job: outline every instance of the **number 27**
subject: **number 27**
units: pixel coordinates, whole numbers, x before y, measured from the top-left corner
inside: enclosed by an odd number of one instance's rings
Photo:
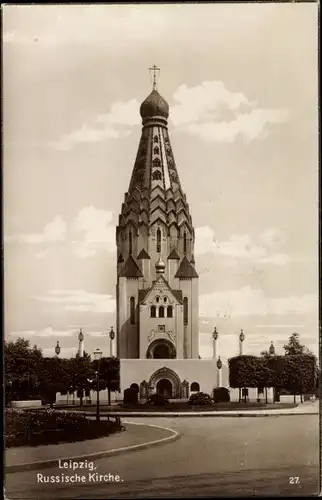
[[[289,477],[289,484],[300,484],[300,480],[299,477],[294,476],[290,476],[292,477]]]

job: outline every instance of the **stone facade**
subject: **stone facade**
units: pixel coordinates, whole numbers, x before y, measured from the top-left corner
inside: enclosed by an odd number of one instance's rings
[[[195,269],[194,249],[195,235],[188,204],[181,186],[167,127],[169,106],[155,89],[141,105],[142,133],[128,191],[125,195],[116,232],[117,258],[117,284],[116,288],[117,306],[117,355],[121,360],[121,379],[122,391],[134,382],[139,384],[141,393],[147,395],[164,385],[163,390],[172,394],[174,398],[189,397],[189,382],[197,382],[206,391],[212,391],[216,378],[215,360],[199,360],[199,304],[198,275]]]

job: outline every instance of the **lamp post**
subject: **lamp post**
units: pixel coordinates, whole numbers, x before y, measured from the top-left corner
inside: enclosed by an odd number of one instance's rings
[[[217,347],[218,333],[215,325],[214,330],[212,335],[213,339],[213,359],[217,359]]]
[[[58,357],[61,351],[61,348],[59,344],[59,341],[57,341],[57,343],[55,347],[55,353],[57,357]]]
[[[99,409],[99,374],[100,360],[102,356],[102,352],[98,347],[94,352],[94,357],[97,362],[96,379],[97,400],[96,411],[96,421],[98,421],[100,420]]]
[[[113,357],[113,341],[115,337],[115,333],[113,329],[113,325],[109,333],[110,343],[110,357]]]
[[[217,364],[217,370],[218,368],[217,375],[217,386],[220,387],[222,386],[222,362],[220,358],[221,357],[218,357]]]
[[[245,336],[243,332],[243,329],[241,329],[241,332],[239,336],[239,355],[242,356],[243,354],[243,343],[245,339]]]

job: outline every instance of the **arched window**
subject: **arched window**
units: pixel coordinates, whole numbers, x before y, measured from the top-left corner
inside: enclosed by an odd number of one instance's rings
[[[157,238],[157,242],[156,249],[157,253],[161,253],[161,230],[159,229],[158,228],[156,236]]]
[[[132,233],[130,230],[129,235],[129,253],[131,256],[132,252]]]
[[[195,382],[194,381],[191,385],[190,390],[194,392],[198,392],[200,391],[200,387],[199,383]]]
[[[187,251],[187,236],[185,231],[184,233],[184,237],[183,241],[184,247],[184,253],[188,252]]]
[[[186,296],[183,301],[183,313],[184,325],[187,325],[188,323],[188,299]]]
[[[167,316],[168,318],[172,318],[173,316],[173,310],[172,306],[168,306],[167,309]]]
[[[160,299],[157,295],[156,300],[156,302],[159,303]]]
[[[153,172],[152,176],[152,180],[162,180],[162,176],[160,171],[158,170],[157,170]]]
[[[167,301],[167,297],[163,297],[165,298],[163,300],[165,304]]]
[[[161,162],[159,158],[155,158],[152,163],[153,165],[153,167],[161,167]]]
[[[156,306],[154,306],[152,305],[150,309],[150,317],[152,318],[156,318]]]
[[[164,318],[164,307],[162,306],[160,306],[159,309],[158,313],[159,311],[158,317],[160,318]]]
[[[154,143],[158,143],[159,142],[158,137],[159,136],[154,136]]]
[[[159,148],[160,147],[156,146],[154,148],[154,154],[159,154]]]
[[[130,299],[130,324],[135,324],[135,299],[136,298],[132,297]]]

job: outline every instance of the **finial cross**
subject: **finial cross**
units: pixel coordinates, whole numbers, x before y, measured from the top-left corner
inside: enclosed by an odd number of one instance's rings
[[[159,68],[155,65],[152,66],[154,67],[149,68],[149,70],[153,75],[153,90],[156,90],[156,76],[157,72],[160,72],[160,68]]]

